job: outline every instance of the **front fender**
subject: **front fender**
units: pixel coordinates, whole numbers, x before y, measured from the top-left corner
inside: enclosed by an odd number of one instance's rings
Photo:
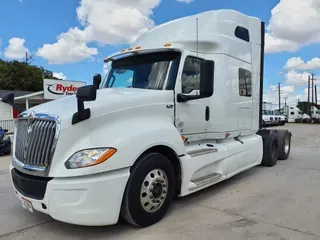
[[[52,177],[68,177],[100,173],[120,169],[127,168],[133,165],[139,156],[148,149],[155,146],[162,145],[169,147],[175,151],[179,155],[185,154],[185,147],[179,132],[174,126],[170,117],[156,118],[156,117],[144,119],[138,118],[117,121],[112,121],[99,127],[89,126],[88,120],[86,130],[77,126],[71,127],[61,132],[52,163],[49,176]],[[109,159],[103,163],[95,166],[73,170],[67,169],[64,165],[65,161],[76,152],[86,148],[112,147],[117,149],[117,152]],[[89,124],[95,124],[93,122]]]

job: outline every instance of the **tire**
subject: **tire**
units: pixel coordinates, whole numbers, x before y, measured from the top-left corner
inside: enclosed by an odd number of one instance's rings
[[[6,155],[10,155],[11,153],[11,149],[9,150],[4,154]]]
[[[267,136],[263,141],[263,157],[261,165],[264,166],[272,167],[272,166],[276,165],[278,159],[279,153],[279,144],[277,134],[274,132],[270,132]]]
[[[278,131],[279,143],[279,155],[278,160],[287,160],[290,154],[291,148],[291,133],[287,130],[280,130]]]
[[[124,195],[121,211],[121,216],[129,223],[138,227],[148,227],[160,221],[165,215],[170,206],[175,193],[175,180],[173,167],[169,159],[160,153],[152,152],[144,154],[140,157],[135,165],[131,168],[131,172]],[[157,204],[152,201],[161,201],[159,208],[152,205]],[[165,182],[162,184],[160,179]],[[151,189],[154,191],[151,193]],[[144,190],[150,190],[149,192]]]

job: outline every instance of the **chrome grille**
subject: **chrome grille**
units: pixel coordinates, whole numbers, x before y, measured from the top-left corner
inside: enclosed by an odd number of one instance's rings
[[[53,151],[54,151],[54,143],[56,134],[57,126],[56,122],[54,120],[38,119],[32,119],[32,121],[29,119],[19,119],[16,124],[16,130],[15,157],[22,163],[26,165],[35,166],[43,168],[46,168],[50,165]]]

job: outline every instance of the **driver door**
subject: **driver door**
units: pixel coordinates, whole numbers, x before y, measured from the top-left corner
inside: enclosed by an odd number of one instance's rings
[[[176,108],[175,126],[180,130],[181,134],[189,135],[190,134],[198,134],[207,132],[208,126],[208,113],[210,116],[210,98],[201,98],[203,99],[190,100],[190,101],[181,103],[176,101]],[[200,95],[200,61],[204,59],[199,54],[199,57],[192,56],[188,55],[190,56],[186,56],[183,66],[182,65],[177,79],[176,90],[176,95],[180,93],[187,95]]]

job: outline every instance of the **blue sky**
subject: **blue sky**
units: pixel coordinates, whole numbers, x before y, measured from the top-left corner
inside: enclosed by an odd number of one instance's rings
[[[76,80],[90,82],[94,73],[103,73],[103,58],[108,55],[126,46],[132,37],[144,28],[149,28],[173,19],[209,10],[226,8],[237,10],[246,14],[258,17],[268,25],[266,40],[265,73],[265,99],[276,102],[276,94],[274,86],[279,82],[284,86],[282,90],[284,97],[288,97],[288,102],[296,102],[297,98],[305,100],[306,77],[310,73],[320,74],[319,44],[320,40],[320,7],[319,0],[297,0],[226,0],[222,1],[196,0],[90,0],[70,0],[66,1],[58,0],[54,1],[44,0],[2,0],[0,4],[0,58],[7,60],[18,59],[22,60],[22,54],[26,49],[35,56],[33,64],[42,66],[56,73],[62,73],[70,80]],[[65,52],[73,48],[72,52],[66,57]],[[131,23],[125,20],[126,16],[131,17]],[[286,70],[284,67],[290,58]],[[300,16],[302,11],[306,16]],[[130,23],[131,29],[127,29]],[[43,44],[49,44],[45,48]]]

